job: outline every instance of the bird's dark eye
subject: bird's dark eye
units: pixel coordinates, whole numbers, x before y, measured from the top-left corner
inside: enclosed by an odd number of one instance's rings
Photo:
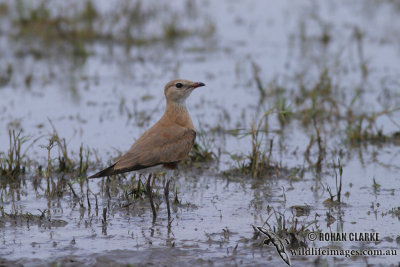
[[[178,88],[182,88],[183,84],[182,86],[182,83],[176,83],[175,87],[176,86]]]

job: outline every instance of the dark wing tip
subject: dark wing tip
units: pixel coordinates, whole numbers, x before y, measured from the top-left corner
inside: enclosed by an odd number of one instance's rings
[[[115,164],[111,166],[93,175],[88,177],[88,179],[97,178],[108,176],[115,174],[116,174],[114,168]]]

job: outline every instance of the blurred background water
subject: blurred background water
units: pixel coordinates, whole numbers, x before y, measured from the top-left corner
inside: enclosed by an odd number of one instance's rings
[[[197,208],[182,208],[176,213],[174,238],[178,253],[200,264],[208,264],[207,259],[212,259],[216,265],[266,264],[266,252],[273,262],[280,262],[273,248],[253,248],[242,240],[252,238],[252,224],[261,226],[269,215],[268,206],[280,212],[289,212],[292,206],[309,205],[313,211],[304,221],[311,222],[316,215],[322,231],[379,231],[385,239],[377,248],[398,248],[398,215],[399,152],[400,6],[397,1],[384,0],[348,1],[176,1],[161,4],[156,1],[34,1],[0,1],[0,150],[5,158],[9,147],[9,130],[21,131],[28,141],[22,146],[27,158],[37,163],[29,172],[34,174],[36,166],[48,162],[46,146],[55,129],[66,141],[72,158],[78,159],[80,146],[84,148],[91,162],[89,172],[110,163],[163,114],[164,106],[163,85],[172,79],[181,78],[204,82],[208,86],[195,90],[187,104],[198,133],[198,139],[219,157],[205,172],[197,171],[189,175],[180,174],[176,179],[182,198]],[[3,244],[1,256],[9,260],[44,258],[47,263],[56,256],[76,255],[84,263],[94,263],[98,254],[113,258],[106,251],[118,249],[129,250],[133,244],[127,241],[133,234],[135,247],[162,255],[165,239],[171,241],[164,222],[151,228],[160,235],[138,234],[150,228],[151,214],[148,206],[140,217],[115,212],[113,224],[107,235],[102,235],[100,218],[94,228],[79,228],[85,219],[71,197],[57,200],[68,207],[61,210],[49,207],[49,199],[42,197],[28,182],[20,199],[6,200],[9,193],[6,185],[4,192],[4,210],[37,213],[37,209],[49,208],[54,216],[69,223],[58,231],[31,227],[28,241],[25,227],[2,227]],[[252,150],[251,124],[262,123],[261,136],[257,143],[271,159],[283,175],[263,176],[262,183],[237,172],[237,167],[245,163]],[[333,208],[323,204],[329,196],[327,188],[335,189],[335,175],[338,158],[344,166],[345,205]],[[398,264],[396,257],[365,257],[354,261],[381,264]],[[296,265],[308,265],[314,262],[314,257],[296,261]],[[90,181],[92,192],[102,191],[98,181]],[[58,147],[51,151],[51,158],[57,158],[61,153]],[[238,256],[227,253],[239,243]],[[331,214],[337,221],[333,224],[325,222]],[[348,259],[339,258],[339,264],[352,264]],[[327,264],[337,265],[335,257],[327,259]],[[362,244],[341,244],[345,249]],[[226,228],[234,235],[230,240],[225,234]],[[107,207],[107,201],[103,199],[98,202]],[[173,253],[168,260],[180,258]],[[39,249],[32,242],[42,244]],[[70,243],[73,234],[75,244]]]

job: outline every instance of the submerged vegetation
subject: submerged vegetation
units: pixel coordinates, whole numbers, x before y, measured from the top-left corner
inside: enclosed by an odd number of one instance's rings
[[[310,168],[314,169],[320,174],[324,163],[327,167],[330,161],[340,151],[336,146],[339,142],[342,146],[340,153],[344,153],[346,147],[350,153],[353,148],[363,144],[385,144],[398,143],[398,131],[385,133],[379,123],[381,117],[388,117],[395,126],[399,124],[393,118],[400,110],[400,105],[388,105],[379,111],[371,112],[370,107],[363,104],[369,96],[363,91],[350,89],[349,92],[356,92],[356,96],[349,99],[350,93],[346,93],[339,82],[333,76],[333,71],[326,68],[322,69],[314,82],[304,82],[305,77],[300,76],[294,88],[290,89],[276,83],[272,83],[269,87],[263,86],[262,77],[259,77],[260,69],[258,66],[252,70],[256,83],[256,87],[264,104],[277,105],[276,118],[270,118],[270,121],[274,119],[279,122],[280,132],[285,132],[285,128],[298,121],[308,136],[309,142],[303,151]],[[260,151],[260,143],[258,139],[260,123],[255,130],[253,124],[251,128],[252,138],[252,152],[250,158],[250,164],[247,165],[254,177],[254,167],[258,164],[257,155],[265,157],[268,153],[265,149]],[[265,95],[274,95],[273,101],[265,99]],[[265,162],[267,158],[261,158],[259,162]],[[261,131],[266,137],[269,132]]]
[[[16,181],[20,175],[26,172],[27,165],[25,155],[22,151],[22,145],[28,141],[26,137],[22,136],[22,131],[17,132],[14,130],[8,130],[9,138],[9,148],[8,153],[0,153],[1,158],[0,159],[0,172],[1,176],[8,180],[12,181]]]
[[[268,125],[268,117],[273,111],[273,109],[270,109],[259,119],[257,123],[252,120],[250,132],[239,133],[244,137],[250,135],[251,137],[251,152],[247,156],[243,157],[244,156],[231,155],[231,159],[237,164],[237,167],[232,170],[226,171],[224,172],[225,176],[238,171],[244,175],[249,175],[254,178],[261,178],[265,177],[272,172],[274,172],[275,168],[270,160],[273,146],[273,140],[271,139],[267,147],[265,139],[269,132]]]
[[[113,12],[101,12],[91,0],[67,4],[44,1],[33,2],[23,0],[19,0],[14,4],[2,3],[2,10],[8,10],[3,15],[3,20],[8,19],[12,21],[12,34],[18,42],[22,38],[31,44],[26,52],[38,58],[47,57],[52,50],[55,54],[62,52],[80,58],[85,58],[95,52],[88,47],[95,42],[124,46],[129,51],[130,47],[156,44],[162,42],[171,43],[175,41],[194,34],[209,37],[214,34],[214,26],[209,21],[205,21],[201,26],[189,28],[183,21],[189,19],[197,9],[187,5],[188,10],[183,12],[170,10],[168,5],[159,5],[155,3],[139,1],[126,1],[118,2],[117,7]],[[46,51],[43,46],[50,49]],[[188,14],[188,17],[181,15]]]
[[[193,166],[198,168],[205,164],[210,163],[217,161],[219,157],[213,149],[213,144],[210,138],[205,131],[198,131],[196,135],[196,141],[191,150],[188,157],[187,158],[183,163],[184,165],[189,166]]]
[[[39,146],[47,151],[47,162],[44,162],[43,159],[28,158],[27,153],[42,136],[34,140],[23,135],[22,131],[16,132],[16,130],[9,130],[9,149],[7,153],[0,153],[0,175],[2,178],[2,183],[14,182],[18,180],[21,175],[31,175],[35,173],[47,180],[52,176],[58,173],[71,176],[78,175],[78,176],[85,175],[89,165],[89,150],[84,148],[82,144],[79,149],[79,154],[77,159],[71,158],[68,154],[72,152],[67,148],[67,144],[65,138],[60,138],[57,132],[53,125],[54,132],[48,138],[48,144]],[[58,147],[58,154],[57,159],[53,157],[51,152],[54,147]],[[27,145],[28,141],[31,144]],[[48,165],[44,167],[43,165]]]
[[[277,211],[272,208],[268,208],[268,217],[263,226],[266,225],[270,231],[271,231],[276,235],[283,240],[287,240],[287,246],[290,248],[307,247],[308,240],[307,239],[307,235],[311,232],[320,232],[320,228],[318,224],[318,216],[316,213],[314,218],[305,220],[301,220],[300,216],[292,214],[288,219],[285,214]],[[259,231],[254,228],[255,232],[254,239],[260,237]],[[275,218],[275,223],[273,224],[270,222],[271,218]]]

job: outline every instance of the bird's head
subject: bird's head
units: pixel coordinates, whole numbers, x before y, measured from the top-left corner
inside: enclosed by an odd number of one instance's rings
[[[174,80],[167,83],[164,90],[165,98],[166,96],[167,101],[171,101],[180,104],[184,104],[187,98],[195,88],[203,86],[205,86],[205,84],[201,82],[192,82],[192,81],[177,79],[179,80]]]

